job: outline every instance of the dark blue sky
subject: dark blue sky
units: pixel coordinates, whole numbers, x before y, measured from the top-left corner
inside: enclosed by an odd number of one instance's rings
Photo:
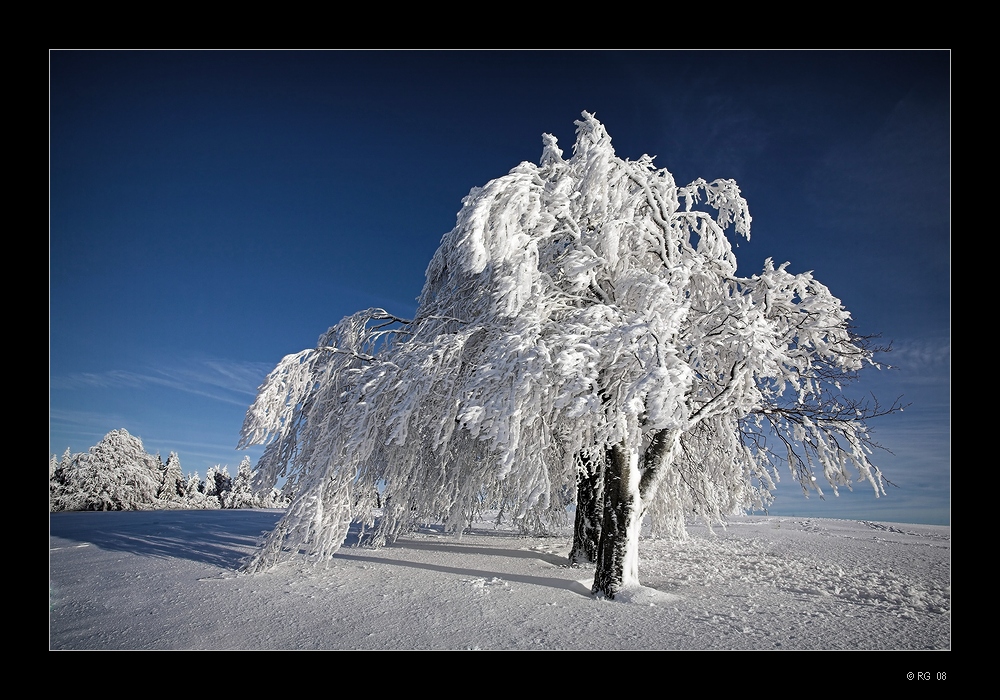
[[[864,377],[860,386],[889,403],[901,394],[911,408],[875,424],[879,441],[894,453],[876,460],[898,487],[877,502],[866,485],[839,499],[805,501],[792,483],[782,483],[774,512],[919,522],[950,522],[950,52],[97,52],[57,51],[50,53],[50,454],[85,450],[112,429],[123,427],[142,438],[149,451],[177,451],[186,472],[241,461],[235,447],[245,412],[265,374],[285,355],[313,345],[321,332],[352,311],[376,305],[403,316],[412,315],[426,266],[469,190],[541,155],[541,133],[553,133],[569,153],[579,112],[590,110],[606,125],[620,156],[634,159],[649,152],[683,184],[697,178],[736,178],[751,207],[754,236],[737,250],[742,274],[753,274],[768,256],[796,271],[812,270],[853,312],[859,330],[893,342],[895,371]]]

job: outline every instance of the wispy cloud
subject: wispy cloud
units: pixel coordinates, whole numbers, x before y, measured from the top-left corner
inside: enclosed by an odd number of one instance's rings
[[[909,372],[947,372],[950,365],[950,338],[906,339],[893,343],[891,352],[886,354],[879,359],[901,370]]]
[[[236,362],[215,359],[194,361],[169,367],[160,367],[143,371],[113,370],[97,373],[77,373],[61,377],[51,377],[50,387],[55,390],[118,389],[124,388],[137,389],[156,387],[170,389],[244,407],[250,403],[271,366],[264,363]]]

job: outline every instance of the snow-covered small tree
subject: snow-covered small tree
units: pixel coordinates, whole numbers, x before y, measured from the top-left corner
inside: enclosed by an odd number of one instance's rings
[[[215,482],[215,489],[222,508],[228,508],[227,504],[232,490],[233,480],[229,472],[228,465],[223,465],[220,470],[216,471],[214,475]]]
[[[228,466],[215,465],[207,470],[206,474],[204,496],[205,494],[205,507],[211,509],[225,507],[225,497],[231,487],[231,478],[228,472]]]
[[[49,480],[50,490],[50,511],[57,511],[66,509],[64,504],[68,491],[69,469],[73,459],[70,449],[67,447],[61,459],[57,460],[56,456],[52,455],[50,462]]]
[[[284,495],[282,490],[275,487],[273,487],[264,493],[259,493],[255,495],[256,501],[254,507],[268,509],[283,509],[288,507],[290,500]]]
[[[251,462],[249,456],[245,456],[239,465],[237,476],[233,478],[231,488],[226,495],[225,508],[231,509],[260,507],[260,499],[256,497],[252,489],[253,476]]]
[[[185,488],[185,496],[190,500],[196,493],[204,493],[204,484],[201,480],[198,472],[195,472],[187,476]]]
[[[204,494],[207,496],[217,496],[215,474],[220,469],[219,465],[215,465],[207,470],[204,485]]]
[[[575,494],[577,516],[572,559],[596,561],[594,593],[612,598],[624,587],[638,584],[638,535],[644,517],[662,531],[681,533],[686,513],[709,519],[768,504],[778,459],[786,461],[805,490],[820,490],[812,470],[819,469],[833,489],[851,484],[851,469],[881,494],[884,479],[868,458],[873,446],[865,421],[888,410],[842,398],[838,388],[873,360],[874,347],[849,329],[850,316],[835,296],[808,273],[794,274],[768,260],[759,274],[740,276],[727,231],[749,238],[751,217],[735,181],[698,179],[683,187],[646,155],[635,161],[619,159],[602,124],[584,112],[571,159],[565,159],[554,137],[545,135],[540,164],[524,163],[466,196],[454,230],[446,234],[430,264],[415,319],[406,322],[376,308],[346,318],[321,338],[316,348],[286,357],[264,382],[244,424],[242,445],[268,441],[261,477],[289,476],[295,497],[285,517],[248,568],[257,569],[273,564],[287,545],[327,557],[338,549],[354,516],[373,524],[376,543],[404,532],[417,518],[438,517],[460,534],[477,499],[491,493],[521,521],[544,525],[565,515],[568,494]],[[375,524],[370,517],[376,483],[384,486],[383,518]]]
[[[186,482],[177,453],[172,451],[169,455],[167,460],[162,470],[162,480],[158,494],[158,496],[161,500],[172,501],[183,499],[186,494]]]
[[[205,484],[201,480],[198,471],[188,475],[185,484],[185,491],[184,500],[188,508],[197,509],[203,509],[207,507],[206,501],[205,488]]]

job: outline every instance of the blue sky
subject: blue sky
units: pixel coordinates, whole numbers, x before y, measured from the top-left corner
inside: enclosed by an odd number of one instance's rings
[[[574,120],[586,109],[603,121],[620,156],[634,159],[648,152],[678,180],[735,178],[748,201],[753,219],[752,239],[737,250],[741,273],[750,275],[770,257],[796,271],[812,270],[851,310],[859,331],[892,341],[894,371],[868,372],[858,387],[888,404],[901,395],[907,410],[874,423],[877,440],[890,451],[875,459],[896,487],[878,501],[864,484],[838,498],[807,500],[785,474],[772,514],[950,523],[950,52],[568,52],[137,52],[55,51],[50,53],[50,454],[84,451],[112,429],[127,428],[152,452],[177,452],[186,473],[241,461],[237,444],[244,414],[265,374],[285,355],[314,345],[319,334],[351,312],[376,305],[402,316],[413,315],[427,264],[469,190],[541,156],[541,134],[553,133],[568,152],[574,140]]]

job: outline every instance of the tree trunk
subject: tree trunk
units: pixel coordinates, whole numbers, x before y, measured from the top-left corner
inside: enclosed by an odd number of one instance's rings
[[[640,520],[640,508],[638,452],[627,448],[623,443],[608,448],[604,468],[603,511],[596,570],[592,593],[612,600],[623,587],[638,585],[638,540]]]
[[[601,460],[584,453],[580,458],[580,470],[578,480],[573,543],[568,559],[571,566],[583,563],[596,563],[601,531],[601,520],[603,516],[602,491],[602,477]]]

